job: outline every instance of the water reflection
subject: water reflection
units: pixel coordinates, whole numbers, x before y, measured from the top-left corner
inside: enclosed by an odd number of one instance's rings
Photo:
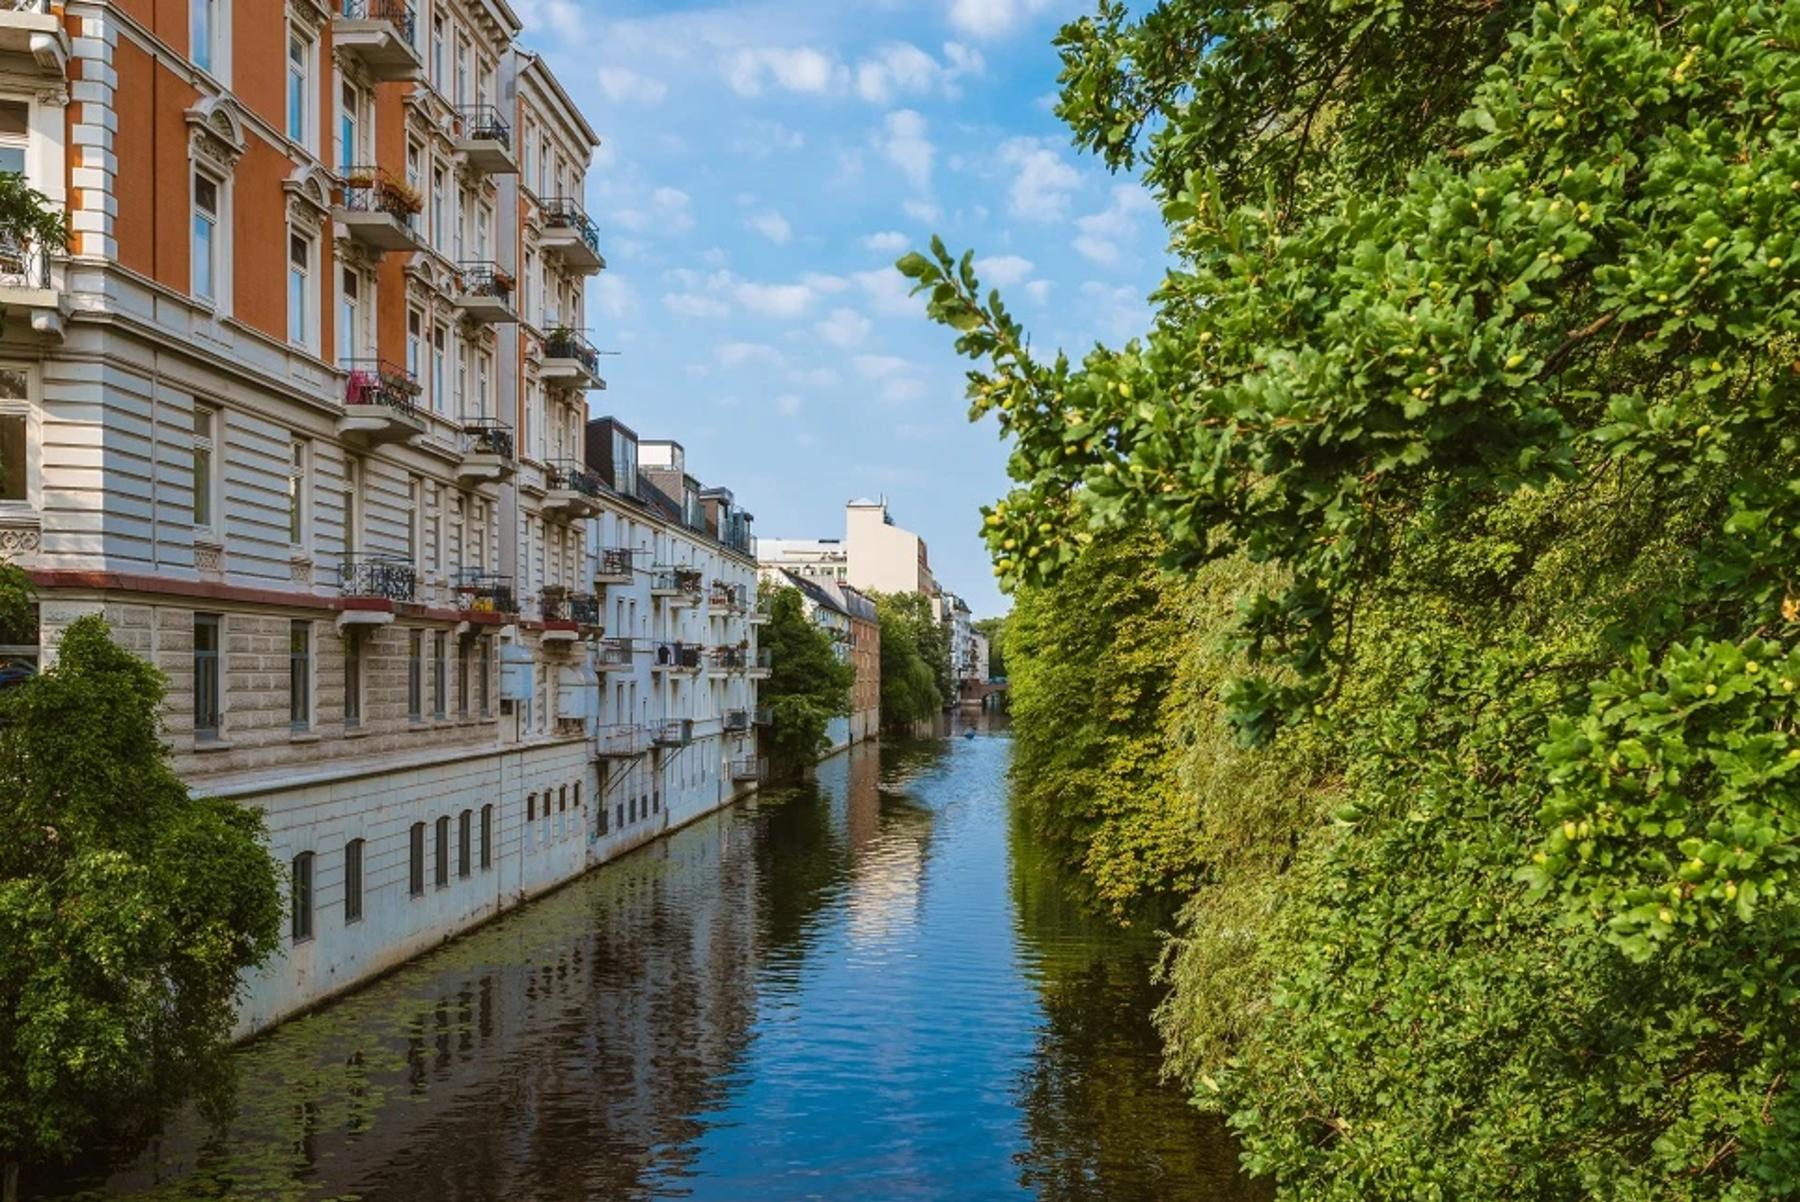
[[[219,1130],[189,1115],[125,1168],[86,1167],[53,1191],[58,1196],[425,1199],[897,1198],[1236,1199],[1229,1145],[1157,1080],[1146,945],[1084,919],[1025,835],[1006,820],[1007,740],[987,736],[857,751],[823,766],[817,782],[703,821],[242,1050],[236,1114]]]

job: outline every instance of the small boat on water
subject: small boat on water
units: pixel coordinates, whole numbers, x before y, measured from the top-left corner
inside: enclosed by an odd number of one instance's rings
[[[963,733],[963,738],[971,740],[976,737],[976,731],[971,728],[965,730]]]

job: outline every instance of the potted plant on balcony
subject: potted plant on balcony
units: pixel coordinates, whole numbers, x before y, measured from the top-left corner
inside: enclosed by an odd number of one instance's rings
[[[0,243],[18,263],[20,275],[29,269],[30,252],[36,247],[46,251],[67,249],[69,230],[66,213],[47,196],[31,187],[20,174],[0,171]]]
[[[384,179],[379,182],[380,205],[383,210],[395,216],[402,217],[416,216],[424,209],[423,195],[407,181],[395,179]]]

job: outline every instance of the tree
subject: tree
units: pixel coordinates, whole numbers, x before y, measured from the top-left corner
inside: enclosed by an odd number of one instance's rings
[[[899,732],[939,714],[948,695],[942,678],[947,674],[947,656],[942,629],[932,616],[929,599],[917,593],[873,594],[881,626],[880,668],[881,672],[881,719],[884,729]]]
[[[86,616],[65,630],[56,667],[0,694],[0,1154],[12,1185],[20,1162],[66,1159],[95,1137],[133,1136],[188,1093],[215,1094],[228,1080],[225,1054],[241,974],[263,963],[276,948],[282,911],[278,872],[265,850],[260,815],[226,800],[192,797],[167,762],[160,720],[164,681],[152,667],[114,644],[102,619]]]
[[[1775,1199],[1799,1179],[1800,741],[1794,738],[1800,593],[1790,567],[1800,522],[1800,312],[1797,308],[1800,10],[1786,2],[1455,4],[1376,0],[1334,6],[1162,4],[1137,17],[1112,0],[1063,31],[1063,118],[1115,167],[1139,166],[1160,200],[1175,256],[1145,338],[1072,360],[1036,358],[1016,321],[942,245],[900,261],[972,358],[972,413],[999,412],[1017,488],[983,518],[1005,584],[1061,590],[1088,549],[1128,528],[1158,536],[1163,567],[1190,575],[1239,558],[1248,567],[1236,629],[1241,661],[1218,667],[1219,724],[1241,740],[1221,770],[1262,772],[1303,751],[1326,761],[1308,809],[1259,806],[1259,823],[1201,814],[1207,881],[1192,897],[1170,967],[1176,991],[1164,1017],[1172,1058],[1203,1102],[1230,1114],[1251,1165],[1296,1200],[1382,1197]]]
[[[771,656],[771,675],[759,691],[759,699],[770,708],[771,723],[764,744],[778,773],[793,773],[811,764],[828,745],[827,730],[830,719],[850,714],[855,667],[839,659],[828,635],[808,619],[799,590],[790,587],[771,590],[770,619],[760,639]]]
[[[989,640],[989,679],[1007,679],[1006,643],[1010,620],[1009,615],[976,620],[972,626]]]

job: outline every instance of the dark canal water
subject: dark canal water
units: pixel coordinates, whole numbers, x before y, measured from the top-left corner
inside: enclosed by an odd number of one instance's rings
[[[1224,1134],[1157,1079],[1150,942],[1086,920],[1008,811],[1006,736],[864,748],[822,766],[817,785],[775,794],[703,821],[242,1050],[236,1115],[221,1129],[187,1118],[125,1171],[94,1170],[84,1186],[99,1196],[153,1199],[710,1200],[1070,1199],[1220,1202],[1245,1196]]]

